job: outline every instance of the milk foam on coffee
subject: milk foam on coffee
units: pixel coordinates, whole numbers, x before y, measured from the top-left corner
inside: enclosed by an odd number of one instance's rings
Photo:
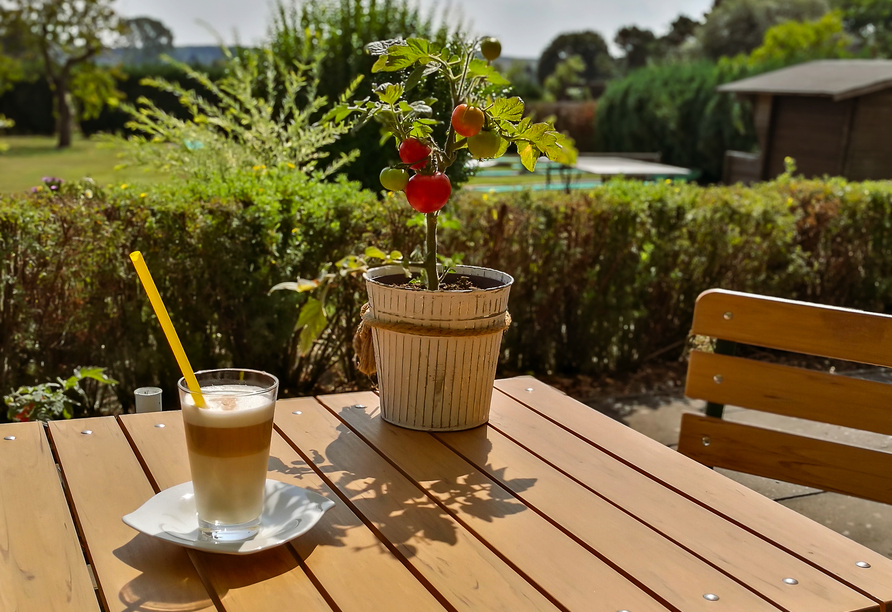
[[[206,408],[197,408],[191,395],[186,396],[183,405],[183,415],[197,510],[203,520],[225,524],[240,524],[254,519],[260,514],[263,502],[263,484],[266,479],[270,440],[275,404],[260,387],[245,385],[219,385],[201,389]]]

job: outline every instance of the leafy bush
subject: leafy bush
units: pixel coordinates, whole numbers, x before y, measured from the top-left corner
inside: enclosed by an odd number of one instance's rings
[[[209,101],[194,90],[164,79],[144,78],[143,83],[175,96],[186,110],[188,117],[183,119],[160,108],[145,98],[138,99],[139,107],[127,104],[121,106],[132,118],[127,127],[138,133],[126,140],[125,156],[135,163],[163,170],[181,172],[194,179],[206,180],[218,177],[224,180],[231,172],[247,168],[285,167],[303,172],[314,172],[319,178],[329,175],[356,157],[358,152],[346,154],[321,171],[316,163],[329,155],[322,150],[348,131],[352,124],[342,118],[318,117],[328,103],[327,98],[315,96],[319,81],[318,62],[286,69],[268,48],[233,55],[224,48],[229,63],[226,75],[215,83],[205,73],[173,60],[168,61],[214,96],[215,101]],[[341,94],[341,102],[352,96],[355,83]]]
[[[350,374],[350,356],[342,353],[344,338],[321,353],[297,360],[294,332],[299,297],[280,293],[270,296],[269,289],[278,282],[314,274],[330,256],[347,255],[384,211],[372,195],[347,182],[320,183],[286,167],[233,172],[224,182],[173,182],[148,188],[124,184],[103,189],[89,183],[63,184],[61,190],[0,197],[0,371],[0,391],[51,379],[83,362],[107,365],[110,376],[121,382],[115,390],[124,406],[133,405],[132,390],[145,385],[161,386],[172,401],[178,369],[126,255],[133,250],[142,250],[195,369],[245,363],[280,375],[283,390],[292,393],[313,388],[334,363]],[[347,313],[354,307],[341,300],[338,307]]]
[[[44,421],[63,418],[69,419],[75,416],[78,407],[83,414],[91,407],[98,408],[102,401],[91,401],[86,390],[78,384],[85,379],[95,381],[94,385],[113,385],[117,382],[105,375],[104,368],[75,368],[73,375],[66,379],[58,378],[56,382],[44,383],[33,386],[22,386],[3,398],[7,408],[7,418],[11,421],[39,420]],[[87,402],[87,407],[80,401],[78,397]]]
[[[503,371],[595,374],[633,368],[651,358],[676,358],[681,354],[697,295],[707,288],[720,287],[878,311],[892,309],[892,223],[892,187],[887,183],[848,183],[842,179],[808,181],[782,176],[776,181],[755,186],[707,187],[673,184],[646,185],[636,181],[615,181],[593,191],[568,194],[526,193],[507,195],[464,193],[449,206],[462,224],[461,231],[443,232],[443,252],[462,252],[464,261],[507,271],[515,277],[510,306],[514,323],[505,338],[501,364]]]
[[[661,152],[663,162],[699,170],[704,183],[720,180],[725,150],[748,151],[757,145],[749,106],[730,95],[717,93],[715,89],[719,84],[744,76],[747,67],[728,63],[717,65],[706,62],[689,64],[654,65],[633,72],[622,80],[611,82],[599,101],[596,119],[596,137],[599,150],[615,152]]]
[[[326,75],[319,85],[319,95],[333,100],[358,77],[365,76],[356,89],[356,98],[371,97],[374,88],[379,82],[391,80],[390,75],[368,78],[376,58],[365,52],[365,45],[379,40],[416,37],[425,38],[440,46],[464,38],[464,26],[451,19],[447,9],[438,19],[433,10],[423,11],[417,3],[406,0],[321,0],[295,1],[279,0],[269,32],[269,44],[275,55],[285,62],[308,62],[311,55],[321,55],[321,74]],[[398,162],[397,150],[392,142],[382,143],[381,124],[371,121],[326,149],[336,157],[358,148],[363,154],[346,168],[347,178],[360,182],[364,188],[380,190],[379,175],[382,167]],[[429,82],[419,86],[420,97],[449,98],[448,86],[441,80],[425,79]],[[451,109],[437,108],[433,116],[439,123],[434,136],[442,141],[449,125]],[[468,179],[464,163],[470,158],[462,151],[460,162],[451,167],[449,175],[455,186]]]
[[[379,199],[349,183],[322,184],[280,167],[238,173],[226,182],[178,182],[146,188],[62,184],[60,191],[0,197],[0,390],[4,393],[69,373],[77,363],[99,363],[120,383],[114,390],[124,406],[132,405],[134,388],[147,385],[163,386],[168,403],[174,403],[177,367],[126,255],[136,248],[143,252],[195,369],[236,364],[264,369],[281,377],[283,396],[370,382],[354,371],[350,343],[365,292],[358,278],[349,277],[328,301],[330,326],[307,356],[298,357],[297,308],[307,294],[268,291],[279,282],[313,277],[332,259],[363,252],[370,245],[409,252],[424,232],[399,195]],[[892,186],[888,182],[850,183],[842,179],[806,180],[787,176],[749,188],[614,181],[590,191],[567,194],[523,192],[506,194],[459,192],[449,205],[449,223],[440,225],[441,250],[467,263],[498,268],[515,276],[510,305],[514,324],[505,336],[500,372],[599,374],[633,368],[651,359],[677,358],[682,352],[697,295],[709,287],[722,287],[882,312],[892,311]]]

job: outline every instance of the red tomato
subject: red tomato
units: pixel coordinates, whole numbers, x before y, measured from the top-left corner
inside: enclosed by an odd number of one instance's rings
[[[451,194],[451,183],[448,177],[440,171],[430,175],[422,174],[416,174],[410,178],[405,190],[405,194],[411,206],[416,210],[423,213],[435,212],[445,205]]]
[[[408,138],[399,145],[399,156],[403,163],[412,164],[411,169],[419,170],[427,165],[427,159],[431,152],[431,147],[414,138]]]
[[[480,131],[483,126],[485,118],[482,110],[476,107],[465,104],[460,104],[454,109],[451,120],[454,130],[459,134],[466,137],[470,137],[474,136]]]

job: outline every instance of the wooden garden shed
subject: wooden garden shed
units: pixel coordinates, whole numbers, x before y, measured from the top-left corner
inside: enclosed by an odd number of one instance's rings
[[[725,183],[768,180],[784,172],[786,156],[795,159],[798,171],[807,176],[837,175],[853,180],[892,179],[892,60],[822,60],[797,65],[719,86],[718,91],[732,93],[749,98],[753,104],[754,121],[761,152],[755,155],[730,151],[726,153],[724,175]]]

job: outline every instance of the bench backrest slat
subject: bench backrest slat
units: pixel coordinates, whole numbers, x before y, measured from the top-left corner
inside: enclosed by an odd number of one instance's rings
[[[686,387],[687,397],[705,400],[713,407],[729,405],[892,436],[892,385],[741,357],[693,351],[690,359]],[[690,414],[683,416],[678,451],[706,464],[892,504],[892,453]],[[892,316],[721,290],[710,290],[698,297],[691,333],[731,342],[865,364],[892,366]]]

